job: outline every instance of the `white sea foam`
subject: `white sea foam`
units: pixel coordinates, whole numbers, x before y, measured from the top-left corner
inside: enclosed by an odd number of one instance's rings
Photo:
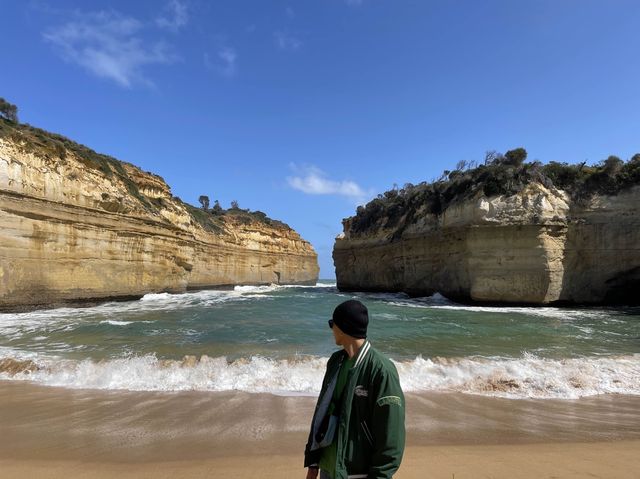
[[[278,285],[279,288],[287,289],[296,288],[306,289],[313,288],[334,288],[338,287],[336,283],[317,283],[314,285],[297,285],[293,284],[289,285]]]
[[[419,391],[444,390],[513,398],[550,398],[571,399],[602,394],[614,393],[640,395],[640,354],[612,357],[561,359],[563,360],[545,359],[526,353],[520,358],[506,359],[472,358],[448,359],[444,358],[426,359],[419,357],[410,362],[396,363],[404,387],[408,390]]]
[[[203,355],[200,359],[185,357],[183,361],[161,360],[152,355],[124,358],[96,362],[91,360],[76,361],[49,358],[49,359],[20,356],[14,359],[37,365],[37,369],[13,375],[0,371],[0,379],[27,380],[51,386],[74,388],[147,391],[182,391],[187,390],[220,391],[237,390],[251,392],[290,392],[306,394],[315,394],[319,385],[319,377],[326,365],[326,358],[275,360],[257,357],[229,362],[224,357],[212,358]]]
[[[133,323],[133,321],[127,321],[109,320],[103,320],[105,321],[101,321],[100,324],[106,324],[118,326],[125,326]]]
[[[234,287],[234,292],[245,293],[265,293],[274,291],[280,287],[274,283],[270,285],[255,286],[247,285],[239,285]]]
[[[272,359],[258,356],[229,362],[225,357],[185,357],[182,361],[162,360],[152,355],[129,357],[100,361],[87,360],[78,361],[18,352],[5,348],[0,351],[0,367],[6,358],[25,362],[26,372],[15,374],[15,368],[0,372],[0,379],[33,381],[45,385],[73,388],[149,391],[180,391],[187,390],[220,391],[238,390],[256,393],[266,392],[282,394],[317,394],[327,359],[309,356],[286,359]],[[581,358],[557,360],[540,358],[529,353],[519,358],[416,358],[410,361],[396,362],[403,388],[407,392],[431,391],[456,392],[513,398],[546,398],[569,399],[611,393],[640,395],[640,354],[613,357]]]
[[[467,306],[449,302],[449,304],[435,304],[427,306],[439,309],[457,311],[505,314],[518,314],[541,317],[550,319],[567,320],[574,320],[591,319],[604,321],[610,318],[611,312],[604,309],[572,309],[549,307],[516,307],[502,306],[498,307],[478,306]],[[411,306],[408,303],[404,306]]]
[[[164,301],[172,299],[173,296],[178,296],[176,295],[172,295],[169,293],[164,292],[166,293],[150,293],[143,296],[143,297],[139,300],[143,302],[152,301]]]
[[[622,321],[611,318],[611,311],[605,308],[597,309],[592,308],[574,309],[550,307],[490,306],[472,306],[460,304],[450,300],[441,294],[436,292],[433,296],[412,298],[403,293],[366,293],[366,297],[385,300],[389,305],[403,307],[427,309],[435,309],[457,311],[466,311],[475,313],[516,314],[554,319],[565,321],[591,319],[600,321],[606,324],[620,322]]]
[[[237,286],[232,290],[205,290],[174,294],[168,293],[150,293],[143,296],[140,300],[121,302],[108,302],[92,307],[71,308],[67,307],[41,310],[24,313],[0,313],[0,334],[9,337],[16,329],[23,333],[42,329],[50,325],[74,324],[81,320],[98,315],[109,316],[116,316],[121,314],[140,313],[155,311],[175,310],[195,306],[206,306],[214,304],[237,301],[245,301],[251,299],[263,299],[268,300],[273,297],[268,294],[279,290],[295,288],[307,289],[312,288],[335,288],[335,283],[318,283],[314,285],[278,285],[274,284],[261,286]]]

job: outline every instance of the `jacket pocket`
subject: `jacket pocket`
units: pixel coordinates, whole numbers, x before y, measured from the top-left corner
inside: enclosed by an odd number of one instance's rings
[[[335,434],[337,429],[338,423],[338,416],[335,415],[325,416],[320,426],[320,429],[316,435],[316,440],[320,449],[328,446],[333,442]]]

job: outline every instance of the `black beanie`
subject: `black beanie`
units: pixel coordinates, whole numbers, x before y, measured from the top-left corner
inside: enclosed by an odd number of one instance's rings
[[[332,318],[335,324],[346,334],[354,338],[362,339],[366,338],[369,319],[368,316],[368,311],[364,304],[357,300],[349,300],[342,303],[335,308]]]

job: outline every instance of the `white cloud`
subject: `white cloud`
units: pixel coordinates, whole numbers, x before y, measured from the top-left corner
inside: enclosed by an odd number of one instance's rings
[[[236,65],[237,53],[233,48],[225,47],[218,51],[218,56],[224,64],[224,66],[221,72],[227,76],[233,76],[236,71]]]
[[[276,44],[280,49],[285,50],[298,50],[302,45],[302,41],[295,37],[289,34],[279,31],[274,32],[274,37]]]
[[[345,0],[348,6],[358,6],[362,5],[364,0]]]
[[[314,166],[297,167],[294,163],[289,166],[299,175],[286,178],[290,187],[308,194],[317,195],[336,195],[348,197],[353,199],[360,203],[364,201],[371,193],[364,190],[356,183],[348,180],[338,181],[329,179],[323,171]]]
[[[49,30],[43,34],[44,38],[55,47],[65,61],[77,64],[97,76],[112,80],[122,87],[129,88],[138,83],[153,85],[143,74],[143,68],[148,65],[157,64],[169,64],[177,59],[163,42],[150,43],[143,41],[139,34],[143,26],[141,22],[132,17],[126,16],[114,11],[94,13],[76,13],[74,20]]]
[[[155,21],[157,26],[174,32],[185,26],[188,22],[189,18],[186,4],[176,0],[170,0],[165,6],[164,11],[164,15],[157,17]]]
[[[217,61],[212,59],[207,52],[204,55],[204,62],[206,67],[211,70],[215,71],[224,76],[231,77],[235,75],[237,71],[237,54],[236,50],[230,47],[222,47],[217,52]]]

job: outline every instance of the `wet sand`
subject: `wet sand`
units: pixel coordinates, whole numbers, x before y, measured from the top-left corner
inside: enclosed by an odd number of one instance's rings
[[[78,390],[43,387],[25,383],[0,381],[0,477],[14,478],[199,477],[304,477],[302,453],[315,398],[277,396],[266,394],[189,392],[171,393]],[[573,401],[543,400],[510,400],[458,394],[408,394],[407,399],[407,452],[398,478],[527,478],[640,477],[640,396],[604,396]]]
[[[640,441],[610,443],[564,444],[561,448],[554,445],[448,446],[408,446],[401,469],[395,476],[399,479],[477,479],[481,478],[538,479],[582,479],[586,478],[619,479],[637,479],[640,474],[640,466],[638,456]],[[187,479],[213,478],[240,479],[255,477],[266,479],[305,478],[305,470],[301,468],[298,455],[261,455],[245,457],[230,456],[213,459],[165,462],[160,459],[155,462],[127,464],[84,461],[0,460],[0,478],[56,479],[76,478],[99,479],[115,478],[164,479],[182,478]]]

